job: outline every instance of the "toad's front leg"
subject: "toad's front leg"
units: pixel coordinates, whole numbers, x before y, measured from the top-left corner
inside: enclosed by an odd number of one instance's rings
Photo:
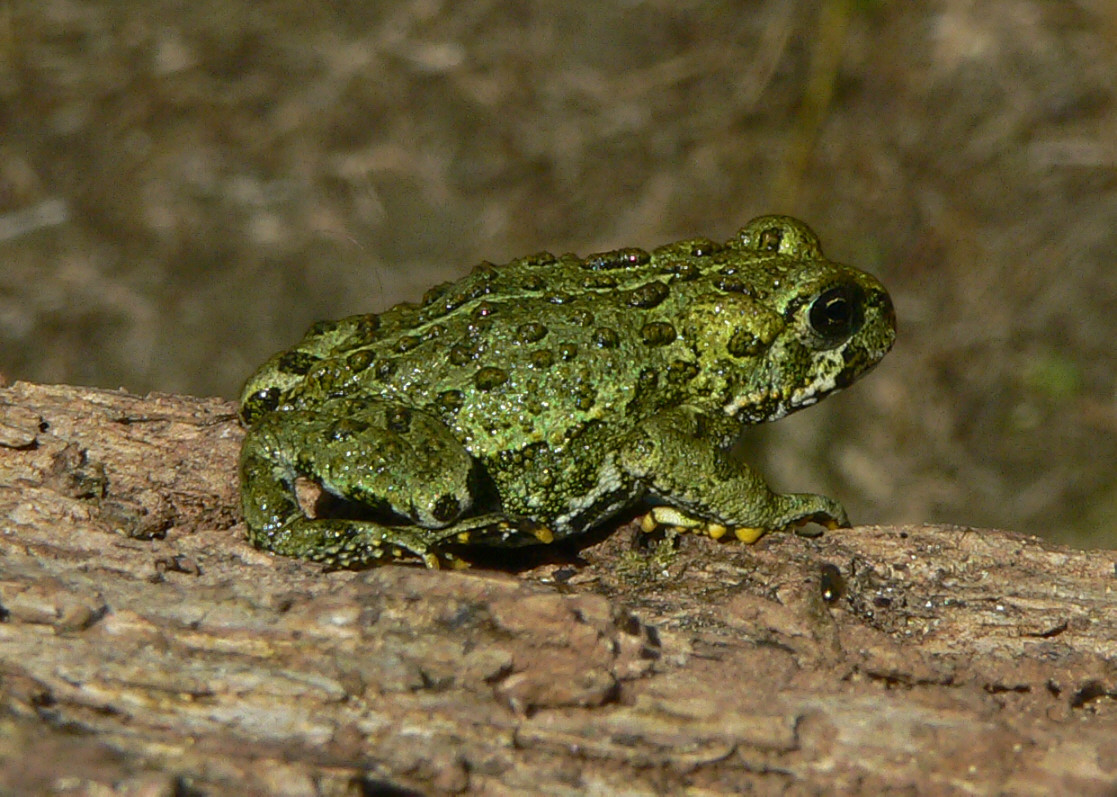
[[[830,528],[849,527],[848,515],[839,503],[825,496],[806,493],[783,494],[772,491],[758,472],[740,460],[731,447],[739,427],[729,418],[712,418],[684,405],[664,411],[653,416],[628,435],[621,448],[621,463],[626,472],[643,483],[652,495],[665,501],[669,505],[655,507],[650,514],[653,526],[657,524],[704,532],[718,539],[730,530],[740,540],[751,543],[768,531],[783,530],[798,524],[814,521]]]

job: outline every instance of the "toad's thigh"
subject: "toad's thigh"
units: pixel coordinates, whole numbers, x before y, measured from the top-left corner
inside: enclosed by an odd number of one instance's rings
[[[476,463],[446,425],[429,414],[387,401],[334,400],[316,409],[277,413],[260,421],[250,434],[255,439],[247,442],[268,453],[268,458],[282,464],[291,474],[310,478],[335,495],[370,507],[385,508],[422,526],[437,527],[453,522],[472,506]]]

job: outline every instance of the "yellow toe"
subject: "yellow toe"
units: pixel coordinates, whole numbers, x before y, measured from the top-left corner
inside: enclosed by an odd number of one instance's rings
[[[748,544],[752,544],[765,534],[765,529],[759,528],[738,527],[734,529],[734,533],[737,539],[742,542]]]
[[[728,531],[727,527],[720,524],[712,523],[708,523],[706,529],[707,534],[713,539],[718,540],[722,538]]]

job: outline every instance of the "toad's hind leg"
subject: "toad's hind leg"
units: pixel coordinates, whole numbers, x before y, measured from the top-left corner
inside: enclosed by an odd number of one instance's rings
[[[283,555],[295,556],[341,567],[364,567],[396,560],[418,559],[431,568],[458,560],[440,550],[440,544],[455,537],[454,525],[473,505],[475,461],[444,425],[429,415],[387,402],[353,402],[337,400],[314,410],[276,412],[259,419],[245,437],[240,463],[243,512],[252,544]],[[320,484],[325,490],[361,508],[360,519],[308,517],[299,504],[294,482],[301,476]]]

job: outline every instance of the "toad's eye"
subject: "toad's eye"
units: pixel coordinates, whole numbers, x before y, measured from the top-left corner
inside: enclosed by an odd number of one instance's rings
[[[843,284],[824,291],[812,302],[808,312],[808,321],[812,331],[818,336],[825,347],[835,346],[847,340],[859,330],[863,321],[863,293],[856,284]]]
[[[783,242],[783,231],[777,227],[772,227],[763,230],[760,234],[757,243],[757,247],[758,251],[765,252],[778,253]]]

